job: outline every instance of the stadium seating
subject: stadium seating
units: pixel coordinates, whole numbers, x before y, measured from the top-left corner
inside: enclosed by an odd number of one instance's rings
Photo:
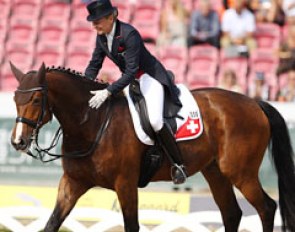
[[[256,25],[255,38],[257,42],[257,47],[260,48],[278,49],[280,45],[281,36],[281,32],[280,28],[277,24],[269,23],[259,23],[257,24]]]
[[[35,0],[15,0],[13,1],[12,10],[12,15],[15,15],[19,17],[20,18],[27,19],[31,19],[36,20],[39,18],[41,11],[41,1]]]
[[[223,50],[221,48],[220,55],[219,73],[218,76],[218,82],[220,82],[222,78],[223,74],[226,69],[230,69],[234,71],[236,73],[237,79],[238,84],[239,84],[245,93],[246,93],[248,81],[247,78],[249,65],[248,60],[248,58],[244,57],[230,57],[226,56]]]
[[[51,0],[44,0],[43,7],[44,10],[42,12],[42,18],[48,18],[58,20],[61,22],[64,21],[68,21],[70,16],[71,10],[71,4],[67,3],[65,2],[67,1]]]
[[[279,60],[275,53],[272,50],[260,48],[255,50],[251,53],[250,60],[250,65],[251,69],[249,77],[249,81],[255,78],[255,73],[258,72],[263,72],[265,75],[266,80],[269,85],[273,86],[277,86],[278,82],[277,78],[275,74],[279,63]]]
[[[151,41],[155,42],[160,32],[160,15],[161,1],[157,1],[139,0],[135,5],[133,21],[132,22],[135,27],[139,32],[140,33],[142,38],[147,41]]]
[[[75,19],[73,20],[78,20],[82,21],[83,20],[85,21],[88,14],[86,6],[87,5],[80,0],[73,0],[72,5],[72,20]]]
[[[216,74],[218,66],[219,56],[218,49],[212,46],[206,45],[197,45],[199,46],[194,46],[189,49],[188,70],[187,77],[187,81],[188,85],[192,88],[205,87],[214,86],[216,83]]]
[[[187,69],[187,56],[188,56],[186,47],[176,46],[167,46],[165,47],[161,47],[159,50],[159,58],[162,63],[167,70],[171,70],[174,73],[176,82],[182,83],[186,80],[184,80],[185,76],[185,73]]]
[[[107,57],[106,57],[103,63],[102,69],[100,71],[98,77],[98,79],[106,81],[111,83],[115,81],[119,78],[121,77],[121,72],[117,66]]]
[[[8,40],[6,43],[4,54],[3,64],[1,68],[0,79],[0,86],[2,91],[14,91],[16,88],[18,83],[17,82],[14,76],[11,71],[9,62],[11,62],[17,66],[18,68],[24,72],[30,71],[33,63],[34,53],[34,46],[33,44],[29,44],[25,42],[22,43]]]
[[[9,30],[8,39],[21,42],[25,42],[31,44],[35,43],[37,36],[38,21],[34,19],[26,18],[22,18],[17,15],[15,15],[11,17],[10,22],[10,26]]]
[[[16,65],[22,69],[26,69],[27,70],[31,68],[33,62],[34,52],[34,44],[30,44],[25,42],[20,43],[22,42],[12,40],[8,40],[6,43],[5,50],[5,56],[4,63],[9,63],[9,61],[13,62]]]
[[[156,45],[153,43],[145,43],[145,46],[150,53],[154,56],[158,58],[158,53]]]
[[[71,43],[76,42],[85,45],[89,45],[93,46],[95,44],[96,38],[97,35],[95,31],[92,27],[91,23],[88,22],[84,19],[82,20],[74,18],[71,21],[70,25],[69,34],[69,42]]]
[[[44,62],[46,66],[59,66],[64,67],[65,47],[61,45],[59,46],[58,46],[55,44],[48,43],[44,42],[39,42],[37,45],[37,49],[35,55],[36,59],[33,67],[34,69],[38,69],[42,63],[43,62]]]
[[[64,45],[67,40],[68,34],[68,23],[65,21],[61,21],[56,19],[50,18],[43,18],[40,23],[39,32],[39,41],[56,44],[57,46],[62,45]]]
[[[0,65],[1,65],[4,58],[4,54],[5,50],[4,52],[4,47],[2,46],[0,46]],[[1,70],[1,69],[0,68],[0,70]]]
[[[0,77],[0,85],[1,91],[15,91],[18,85],[18,83],[13,74],[11,70],[10,65],[7,61],[6,63],[5,63],[1,66]],[[24,72],[29,70],[21,70],[24,71]]]
[[[84,72],[86,67],[90,61],[93,50],[93,47],[88,46],[76,43],[70,43],[67,47],[67,49],[65,57],[65,66],[72,69],[80,72]]]
[[[0,21],[7,19],[8,19],[11,9],[11,0],[0,0],[0,6],[1,12],[0,17]]]
[[[8,28],[7,23],[8,25],[8,21],[5,17],[5,19],[0,19],[0,43],[3,44],[6,39],[7,35]]]
[[[131,18],[131,13],[132,9],[131,5],[128,0],[112,0],[112,2],[113,6],[117,7],[119,12],[118,19],[123,21],[124,22],[130,22]]]

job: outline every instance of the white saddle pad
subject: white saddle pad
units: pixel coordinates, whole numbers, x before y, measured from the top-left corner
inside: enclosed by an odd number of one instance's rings
[[[190,92],[185,85],[181,84],[176,84],[180,91],[180,95],[179,98],[183,106],[177,114],[183,118],[177,118],[176,120],[177,126],[177,130],[175,134],[176,141],[180,141],[194,139],[198,137],[202,134],[203,130],[203,124],[200,112],[197,103]],[[154,141],[145,133],[140,123],[138,112],[136,110],[132,100],[129,94],[129,85],[124,90],[125,95],[127,99],[133,122],[136,134],[141,142],[148,145],[154,145]]]

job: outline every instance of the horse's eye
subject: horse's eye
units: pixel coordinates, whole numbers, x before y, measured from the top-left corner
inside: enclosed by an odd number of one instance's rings
[[[33,105],[38,106],[40,105],[41,101],[41,99],[39,98],[34,98],[33,101]]]

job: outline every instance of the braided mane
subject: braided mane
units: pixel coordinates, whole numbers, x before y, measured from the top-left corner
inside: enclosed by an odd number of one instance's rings
[[[109,83],[99,80],[93,81],[88,78],[80,72],[76,71],[72,69],[59,66],[58,67],[52,66],[53,67],[48,67],[46,68],[46,72],[50,72],[55,71],[63,73],[68,75],[73,78],[77,78],[83,81],[85,82],[83,83],[88,83],[88,85],[90,84],[93,88],[93,86],[104,87],[104,88],[109,85]]]
[[[47,67],[46,70],[47,72],[56,71],[64,73],[69,74],[78,78],[87,79],[86,76],[85,77],[82,73],[69,68],[65,69],[67,68],[59,66],[57,67],[53,66],[51,67]]]

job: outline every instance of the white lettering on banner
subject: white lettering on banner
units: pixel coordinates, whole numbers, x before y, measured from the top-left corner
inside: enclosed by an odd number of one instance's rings
[[[194,120],[190,120],[189,126],[188,124],[186,128],[192,132],[190,133],[196,133],[196,129],[199,129],[199,125],[194,122]]]

